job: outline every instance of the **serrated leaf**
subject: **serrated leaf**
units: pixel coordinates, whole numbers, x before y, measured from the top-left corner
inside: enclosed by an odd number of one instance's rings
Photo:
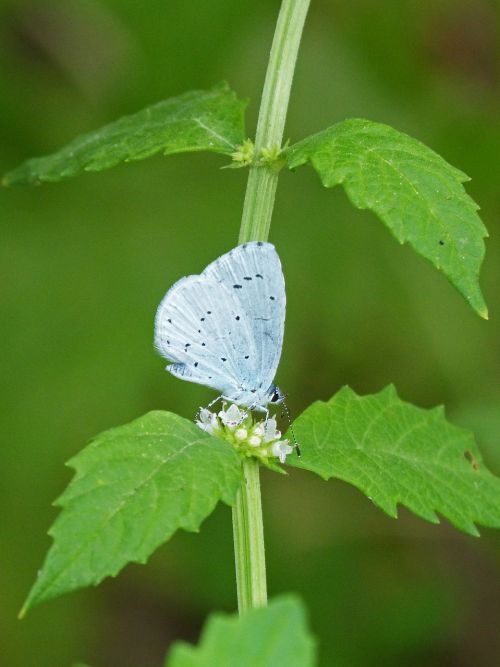
[[[80,136],[57,152],[47,156],[28,160],[4,176],[3,185],[24,185],[59,181],[86,171],[100,171],[124,162],[142,159],[163,151],[164,155],[185,152],[208,151],[230,155],[244,139],[244,113],[246,102],[239,100],[224,82],[207,91],[190,91],[178,97],[167,99],[109,124],[96,131]]]
[[[308,630],[304,608],[300,600],[292,596],[286,596],[270,602],[268,607],[251,610],[241,617],[215,614],[210,617],[204,629],[199,645],[195,647],[182,642],[175,644],[168,657],[165,667],[213,667],[217,665],[224,667],[275,667],[281,665],[288,667],[312,667],[315,663],[315,642]]]
[[[172,413],[155,410],[128,424],[102,433],[67,464],[76,471],[75,476],[56,503],[62,510],[49,532],[54,539],[43,566],[22,610],[22,614],[39,602],[85,586],[98,584],[105,577],[114,576],[129,562],[144,563],[154,550],[169,539],[176,530],[197,531],[201,523],[213,510],[218,501],[233,505],[241,477],[240,457],[228,444],[203,432],[193,423]]]
[[[458,528],[472,535],[479,535],[474,523],[489,527],[500,528],[500,480],[487,470],[471,433],[449,423],[445,418],[442,406],[430,410],[419,408],[401,400],[393,387],[389,387],[377,394],[360,397],[349,387],[342,388],[330,401],[313,403],[293,424],[302,452],[302,458],[289,457],[286,463],[318,473],[325,479],[334,477],[353,484],[390,516],[396,517],[399,502],[424,519],[438,524],[437,511]]]
[[[469,178],[422,143],[386,125],[361,119],[351,119],[339,123],[292,146],[286,152],[287,165],[292,169],[310,161],[326,187],[342,184],[353,205],[361,209],[371,209],[387,226],[400,243],[408,242],[414,249],[441,270],[480,316],[487,318],[487,309],[478,283],[480,267],[484,256],[484,239],[488,234],[477,213],[478,207],[465,191],[462,184]]]

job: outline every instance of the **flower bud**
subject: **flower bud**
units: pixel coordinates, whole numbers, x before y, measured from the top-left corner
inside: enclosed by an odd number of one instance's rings
[[[250,446],[255,447],[259,447],[262,441],[260,437],[253,435],[247,441]]]

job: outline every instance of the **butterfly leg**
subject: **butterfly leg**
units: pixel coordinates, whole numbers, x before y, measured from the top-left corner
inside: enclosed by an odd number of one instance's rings
[[[223,398],[222,394],[214,399],[204,408],[200,406],[197,412],[195,419],[199,419],[200,414],[202,410],[209,410],[215,403]]]
[[[258,405],[259,404],[254,404],[250,406],[250,410],[252,411],[256,411],[264,413],[266,415],[265,420],[265,424],[267,427],[267,423],[270,415],[269,410],[266,406]]]
[[[220,395],[214,399],[208,404],[207,409],[212,407],[215,403],[223,398],[223,397],[224,396]]]
[[[267,429],[267,425],[269,418],[269,410],[267,407],[263,407],[261,408],[265,415],[266,415],[265,420],[265,426]]]
[[[246,411],[242,411],[242,416],[238,422],[237,424],[238,426],[248,417],[248,413]]]

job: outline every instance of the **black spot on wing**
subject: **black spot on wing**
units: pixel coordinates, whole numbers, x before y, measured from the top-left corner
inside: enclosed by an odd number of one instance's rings
[[[238,284],[234,284],[233,287],[235,289],[241,289],[242,287],[242,285]]]
[[[263,279],[263,275],[259,274],[255,274],[255,277],[258,278]]]

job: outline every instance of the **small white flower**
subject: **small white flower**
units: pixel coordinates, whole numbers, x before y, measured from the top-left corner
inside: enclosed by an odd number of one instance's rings
[[[283,440],[277,442],[273,444],[272,448],[272,452],[275,457],[279,458],[280,462],[284,464],[286,460],[286,456],[292,452],[293,448],[289,444],[288,440]]]
[[[213,433],[219,426],[218,420],[216,414],[211,412],[207,408],[203,408],[199,411],[198,418],[196,421],[196,425],[198,426],[203,430],[209,433]]]
[[[277,424],[276,419],[273,417],[267,420],[264,424],[264,442],[270,442],[273,440],[278,440],[281,436],[281,432],[276,428]]]
[[[255,447],[259,447],[261,444],[262,440],[260,437],[253,435],[247,441],[250,446]]]
[[[277,428],[277,423],[275,417],[270,417],[265,420],[254,422],[252,417],[244,409],[240,409],[237,405],[233,404],[226,409],[222,409],[219,413],[212,413],[208,408],[200,408],[196,421],[198,427],[207,432],[225,440],[243,456],[254,456],[268,466],[270,458],[275,457],[284,465],[287,457],[293,450],[288,440],[280,440],[282,434]]]
[[[234,404],[232,404],[227,411],[222,410],[219,412],[219,416],[223,424],[228,428],[232,429],[241,424],[246,415],[246,413],[239,410],[239,408]]]

